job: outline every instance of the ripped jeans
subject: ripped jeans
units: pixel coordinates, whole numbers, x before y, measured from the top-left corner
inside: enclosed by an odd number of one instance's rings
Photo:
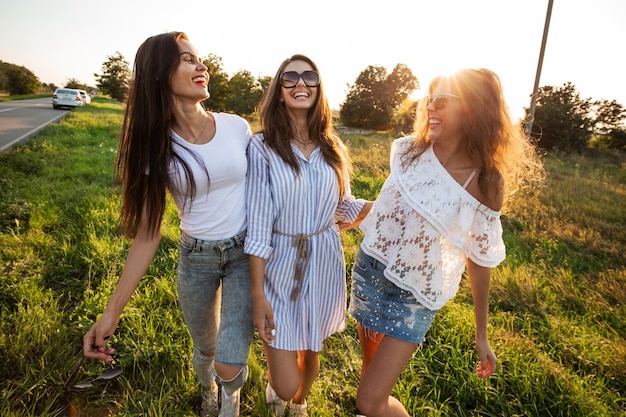
[[[250,347],[254,333],[253,309],[248,255],[243,252],[245,231],[234,237],[217,241],[205,241],[193,238],[182,232],[180,240],[177,286],[180,303],[184,319],[193,341],[192,365],[203,387],[211,387],[215,379],[214,362],[241,367],[242,371],[233,380],[227,381],[218,380],[228,392],[233,392],[244,384],[247,374],[247,362]]]

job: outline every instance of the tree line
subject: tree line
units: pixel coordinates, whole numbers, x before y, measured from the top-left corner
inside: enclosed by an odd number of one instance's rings
[[[581,98],[573,83],[569,82],[560,87],[544,86],[538,90],[531,135],[541,148],[566,152],[581,152],[590,146],[626,151],[626,108],[614,100]],[[341,105],[339,116],[343,125],[355,128],[382,131],[392,130],[399,134],[411,132],[419,102],[410,98],[412,93],[420,86],[418,79],[405,64],[397,64],[390,73],[383,66],[369,66],[360,73],[353,84],[349,85],[345,101]],[[203,61],[209,72],[211,97],[205,101],[205,106],[214,111],[235,113],[246,117],[254,114],[256,107],[271,81],[271,76],[253,76],[248,70],[241,70],[230,76],[224,71],[222,58],[210,53]],[[126,100],[131,76],[130,64],[119,51],[112,55],[102,64],[101,73],[94,73],[98,91],[122,102]],[[7,91],[11,94],[33,94],[42,90],[52,92],[57,86],[43,83],[27,68],[0,61],[0,91]],[[71,78],[64,87],[90,90],[91,88]]]

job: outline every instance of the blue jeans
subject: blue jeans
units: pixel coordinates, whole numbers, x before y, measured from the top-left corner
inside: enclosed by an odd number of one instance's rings
[[[193,238],[182,232],[180,242],[177,286],[182,312],[193,341],[193,349],[192,364],[202,385],[209,388],[214,382],[214,362],[245,368],[231,383],[242,387],[247,373],[247,363],[250,346],[254,334],[253,313],[249,264],[249,257],[243,251],[245,231],[236,236],[218,241],[205,241]]]

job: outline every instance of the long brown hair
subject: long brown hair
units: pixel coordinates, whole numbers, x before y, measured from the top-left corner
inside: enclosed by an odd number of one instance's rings
[[[478,169],[478,184],[482,194],[493,200],[503,200],[503,212],[508,198],[525,185],[540,182],[543,178],[543,168],[534,146],[524,134],[521,124],[514,124],[505,101],[500,80],[497,74],[487,69],[464,69],[452,75],[435,77],[428,87],[430,95],[439,83],[446,82],[455,87],[465,109],[463,126],[466,152]],[[418,108],[413,141],[410,147],[402,157],[405,168],[422,154],[431,144],[429,136],[429,121],[426,104],[422,103]],[[497,194],[493,192],[493,186],[497,187]]]
[[[184,32],[169,32],[150,37],[139,47],[136,54],[128,98],[125,111],[115,169],[117,179],[122,184],[123,202],[118,226],[124,229],[127,237],[135,236],[142,216],[146,215],[149,233],[154,234],[158,232],[165,211],[167,187],[169,183],[168,171],[172,161],[180,163],[190,184],[191,197],[195,191],[195,184],[189,168],[173,150],[172,140],[170,130],[174,120],[173,110],[174,103],[170,80],[180,62],[179,41],[189,39]]]
[[[293,61],[302,61],[307,63],[319,74],[318,66],[306,55],[296,54],[282,62],[260,102],[258,111],[260,116],[261,130],[263,134],[265,143],[275,152],[299,175],[300,170],[299,163],[289,143],[295,132],[284,102],[280,102],[281,92],[280,78],[286,66]],[[307,114],[309,130],[309,137],[318,143],[324,159],[336,172],[340,189],[340,195],[344,196],[346,178],[351,169],[351,164],[347,149],[335,131],[332,122],[332,113],[325,92],[321,76],[316,101]]]

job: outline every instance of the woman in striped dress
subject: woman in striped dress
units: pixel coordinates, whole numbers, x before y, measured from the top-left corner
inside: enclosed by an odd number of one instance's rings
[[[319,370],[319,353],[325,338],[345,328],[346,308],[346,285],[344,260],[337,222],[355,225],[365,216],[371,205],[364,200],[357,200],[351,195],[348,172],[350,163],[347,151],[332,127],[332,117],[316,65],[307,56],[295,55],[281,64],[260,105],[261,132],[254,135],[248,151],[249,165],[247,194],[248,234],[244,249],[250,256],[255,325],[263,342],[269,370],[266,397],[268,405],[276,415],[282,415],[289,401],[290,416],[307,416],[306,397]]]

